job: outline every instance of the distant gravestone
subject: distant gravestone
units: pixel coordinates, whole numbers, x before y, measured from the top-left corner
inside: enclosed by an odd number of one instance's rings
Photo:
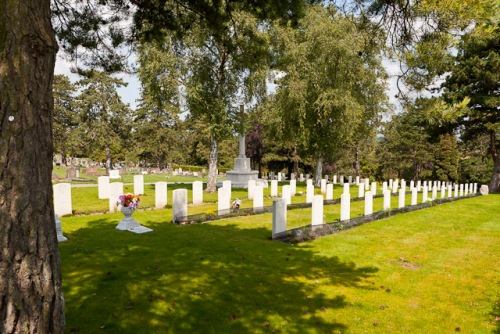
[[[392,188],[392,192],[395,193],[398,191],[399,180],[397,179],[393,181]]]
[[[95,175],[93,176],[97,175],[98,171],[97,167],[89,167],[84,170],[84,174],[89,175]]]
[[[459,194],[461,197],[464,195],[464,184],[460,184],[459,189],[460,189]]]
[[[304,182],[305,178],[304,180],[304,175],[302,174],[300,174],[299,179],[300,182]]]
[[[278,182],[281,182],[282,180],[282,173],[280,172],[278,172],[277,178]]]
[[[134,175],[134,194],[137,195],[143,195],[144,193],[144,176],[142,175]]]
[[[373,196],[371,191],[367,191],[365,194],[365,205],[364,214],[367,215],[371,215],[373,212]]]
[[[313,180],[311,179],[307,179],[306,182],[306,186],[313,185]]]
[[[388,183],[384,181],[382,185],[382,193],[385,193],[386,190],[388,190]]]
[[[329,183],[331,184],[327,184],[326,189],[326,200],[333,200],[333,184]]]
[[[358,198],[364,198],[365,189],[365,185],[364,182],[358,184]]]
[[[254,195],[255,188],[256,184],[256,181],[254,180],[248,180],[247,185],[247,197],[249,200],[253,199]]]
[[[312,184],[308,184],[306,187],[306,203],[312,203],[314,195],[315,192],[314,187]]]
[[[158,209],[164,208],[168,203],[167,194],[167,182],[156,182],[155,185],[155,207]]]
[[[417,198],[418,192],[417,187],[416,189],[415,187],[411,189],[411,194],[412,192],[411,199],[411,205],[414,206],[412,205],[417,205]]]
[[[377,189],[377,184],[376,182],[372,182],[371,185],[371,190],[370,190],[372,194],[372,196],[376,195]]]
[[[410,192],[414,187],[414,182],[412,179],[410,182]]]
[[[423,189],[422,192],[423,192],[422,195],[422,203],[426,203],[428,200],[428,189],[426,185],[425,185],[421,188]]]
[[[321,194],[325,194],[326,193],[326,189],[327,181],[326,179],[321,179],[320,184]]]
[[[446,194],[446,186],[442,185],[441,190],[440,189],[441,193],[440,197],[441,199],[445,198]]]
[[[480,190],[480,194],[483,195],[488,195],[489,193],[489,189],[488,185],[481,185]]]
[[[350,220],[350,195],[349,193],[345,193],[341,195],[341,202],[340,217],[340,221]]]
[[[350,193],[350,187],[348,183],[344,183],[343,188],[343,192],[344,194],[349,193]]]
[[[399,190],[398,207],[399,208],[404,208],[405,206],[405,199],[406,193],[405,195],[405,190],[406,189],[402,188],[400,189]]]
[[[324,213],[323,215],[324,210],[323,205],[323,196],[321,195],[317,195],[313,197],[312,206],[312,216],[311,225],[314,226],[319,225],[323,225],[324,221],[323,220]]]
[[[359,186],[360,182],[360,177],[358,176],[356,176],[355,181],[356,186]]]
[[[291,173],[290,178],[290,180],[296,180],[296,176],[295,173]]]
[[[449,198],[453,197],[452,196],[452,186],[450,183],[447,187],[448,194],[447,192],[448,199]]]
[[[230,212],[231,187],[220,187],[222,188],[218,188],[218,215],[222,215],[229,214]]]
[[[454,197],[458,197],[458,185],[456,184],[454,184]]]
[[[292,180],[290,180],[290,192],[291,196],[295,196],[297,192],[296,189],[296,180],[294,179]]]
[[[119,200],[119,196],[123,194],[123,183],[121,182],[114,182],[109,184],[109,212],[114,212],[117,207],[117,203]]]
[[[475,183],[474,182],[473,189],[473,193],[476,194],[477,194],[477,185],[479,184]]]
[[[174,189],[172,195],[173,193],[173,203],[172,207],[173,213],[173,223],[181,223],[187,221],[188,211],[187,207],[188,199],[188,193],[187,189]]]
[[[72,214],[72,204],[71,187],[71,183],[59,183],[53,185],[54,212],[59,216],[69,215]]]
[[[277,197],[278,195],[278,181],[276,180],[271,180],[271,188],[270,193],[271,197]]]
[[[417,186],[417,191],[420,192],[421,190],[421,181],[419,180],[417,180],[417,184],[416,188]]]
[[[98,198],[101,199],[108,199],[109,197],[109,177],[107,176],[102,176],[98,177]]]
[[[193,204],[196,205],[203,204],[203,182],[201,181],[194,181],[192,184],[192,196]]]
[[[291,197],[290,186],[288,185],[284,185],[282,188],[282,198],[285,199],[287,205],[290,205],[291,203]]]
[[[348,176],[348,183],[350,184],[354,183],[351,181],[353,181],[352,176]]]
[[[333,184],[337,184],[337,175],[334,175],[333,178]]]
[[[66,178],[69,179],[74,179],[78,177],[77,174],[77,168],[73,167],[68,167],[66,171]]]
[[[109,178],[112,179],[119,179],[121,178],[120,173],[120,171],[118,170],[109,170]]]
[[[469,184],[465,184],[464,189],[464,195],[467,196],[469,192]]]
[[[55,218],[56,232],[58,242],[63,242],[68,240],[63,234],[62,227],[62,223],[57,214],[55,214]]]
[[[433,185],[432,190],[432,199],[433,201],[437,199],[437,194],[438,188],[437,190],[437,185]]]
[[[259,212],[263,211],[264,204],[263,197],[263,186],[261,185],[256,185],[254,190],[253,199],[253,208],[254,212]]]
[[[284,199],[280,198],[274,200],[273,203],[272,226],[272,239],[276,238],[286,232],[287,224],[287,205]]]
[[[339,182],[342,187],[344,184],[344,177],[342,174],[340,177],[340,182]]]
[[[391,192],[390,190],[386,190],[383,194],[383,210],[389,210],[391,207]]]

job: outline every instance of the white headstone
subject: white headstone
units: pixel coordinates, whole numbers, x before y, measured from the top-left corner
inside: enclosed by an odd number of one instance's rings
[[[450,198],[452,197],[452,186],[450,183],[447,187],[447,192],[448,190],[447,197]]]
[[[305,178],[304,180],[304,175],[302,174],[300,174],[299,179],[300,182],[304,182]]]
[[[280,182],[282,181],[282,173],[280,172],[278,172],[278,180],[277,178],[278,182]]]
[[[463,196],[464,194],[464,184],[460,184],[460,196]]]
[[[324,223],[323,218],[323,211],[324,213],[323,204],[323,196],[321,195],[317,195],[313,197],[312,208],[312,216],[311,225],[313,226],[317,225],[321,225]]]
[[[155,207],[158,209],[164,208],[168,203],[167,194],[167,182],[156,182],[155,185]]]
[[[456,184],[454,184],[454,197],[458,197],[458,185]]]
[[[324,179],[325,179],[328,184],[329,181],[329,175],[325,175]]]
[[[230,212],[231,189],[230,187],[226,187],[222,186],[224,187],[218,188],[218,215],[222,215],[229,214]]]
[[[437,185],[433,185],[432,190],[432,200],[436,200],[437,198],[437,194],[438,188],[437,190]]]
[[[440,198],[442,199],[445,198],[446,194],[446,186],[443,185],[441,188],[441,194]]]
[[[333,184],[329,183],[331,184],[327,184],[326,189],[326,200],[333,200]]]
[[[231,186],[231,181],[229,180],[224,180],[222,183],[222,185],[223,187],[231,189],[232,185]]]
[[[410,182],[410,192],[414,187],[414,182],[412,179]]]
[[[403,179],[401,179],[401,189],[404,189],[406,192],[406,181]]]
[[[262,211],[264,206],[263,193],[263,186],[261,185],[256,185],[254,190],[253,201],[253,208],[254,212],[260,212]]]
[[[306,181],[310,179],[310,174],[306,174]]]
[[[291,196],[290,187],[289,185],[285,185],[283,186],[282,187],[282,198],[284,198],[286,202],[287,205],[290,205],[291,203]]]
[[[382,187],[382,194],[384,194],[387,189],[388,191],[388,184],[387,182],[383,182]]]
[[[142,175],[134,175],[134,194],[137,195],[143,195],[144,193],[144,176]]]
[[[406,198],[405,190],[406,189],[403,188],[399,189],[398,207],[399,208],[404,208],[405,206],[405,196]]]
[[[420,192],[421,190],[421,181],[419,180],[417,180],[417,191]]]
[[[356,176],[355,181],[356,186],[359,186],[360,182],[360,177],[358,176]]]
[[[188,193],[187,189],[177,189],[173,190],[173,208],[172,206],[173,214],[173,221],[176,222],[181,222],[185,221],[188,214],[187,204],[188,202]]]
[[[341,175],[340,178],[340,182],[339,182],[341,186],[343,186],[345,182],[344,181],[344,175]]]
[[[321,179],[321,194],[325,194],[326,192],[326,186],[327,182],[326,179]]]
[[[119,200],[119,196],[123,194],[123,183],[121,182],[114,182],[109,184],[109,212],[114,212],[117,207],[117,203]]]
[[[368,191],[370,187],[370,180],[369,178],[365,178],[364,180],[365,186],[365,190],[366,190]]]
[[[119,170],[109,170],[109,178],[112,179],[120,179],[121,177],[119,173]]]
[[[307,179],[306,182],[306,186],[313,185],[313,180],[311,179]]]
[[[489,189],[488,185],[481,185],[479,193],[484,196],[489,194]]]
[[[350,220],[350,195],[349,193],[345,193],[341,195],[341,202],[340,217],[340,221]]]
[[[59,219],[57,214],[55,214],[55,218],[56,230],[57,238],[58,242],[63,242],[69,240],[63,235],[62,228],[62,223]]]
[[[371,191],[367,191],[365,194],[365,206],[364,213],[365,215],[369,215],[373,213],[373,196]]]
[[[377,184],[376,182],[372,182],[371,185],[371,190],[370,190],[372,194],[372,196],[376,195],[377,191]]]
[[[193,204],[197,205],[199,204],[203,204],[203,182],[201,181],[194,181],[192,184],[192,196]]]
[[[61,216],[72,214],[72,206],[71,183],[59,183],[53,185],[53,191],[54,211],[56,215]]]
[[[395,193],[398,191],[398,185],[399,181],[397,178],[394,182],[393,180],[392,188],[392,192]]]
[[[363,183],[359,183],[358,186],[358,196],[359,198],[363,198],[364,197],[365,189],[365,184]]]
[[[389,210],[391,207],[391,191],[389,190],[385,190],[383,194],[383,210]]]
[[[284,199],[278,198],[273,201],[272,227],[272,237],[275,238],[281,233],[285,232],[287,227],[287,205]]]
[[[295,173],[291,173],[290,176],[290,180],[296,180],[296,176]]]
[[[109,177],[107,176],[102,176],[98,177],[98,198],[101,199],[108,199],[109,197]]]
[[[256,181],[254,180],[248,180],[247,185],[247,187],[248,195],[247,195],[249,200],[253,199],[254,195],[255,185],[256,187]]]
[[[271,197],[277,197],[278,195],[278,181],[276,180],[271,180],[271,188],[270,193]]]
[[[343,192],[344,194],[349,193],[350,195],[350,187],[348,183],[344,183],[343,188]]]
[[[348,183],[351,184],[352,184],[352,176],[348,176]]]
[[[464,196],[467,196],[469,192],[469,184],[465,184],[464,189]]]
[[[312,184],[308,184],[306,187],[306,203],[312,203],[314,195],[315,189],[314,191],[314,186]]]
[[[333,184],[337,184],[337,175],[333,175]]]
[[[411,202],[412,207],[413,205],[417,205],[417,198],[418,192],[417,188],[413,187],[415,188],[412,188],[411,193],[412,191]]]
[[[421,188],[423,189],[422,192],[423,192],[422,195],[422,203],[426,203],[428,200],[428,189],[426,185],[425,185]]]
[[[389,179],[388,186],[391,190],[393,186],[393,180],[391,179]]]
[[[475,183],[474,182],[473,189],[473,193],[476,194],[477,194],[477,185],[479,184]]]
[[[294,179],[292,180],[290,180],[290,190],[291,196],[295,196],[297,192],[296,189],[296,180]]]

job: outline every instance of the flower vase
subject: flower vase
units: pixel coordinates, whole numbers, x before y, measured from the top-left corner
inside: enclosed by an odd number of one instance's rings
[[[121,230],[132,230],[137,227],[140,226],[137,221],[133,218],[131,217],[135,210],[134,208],[127,207],[123,206],[120,211],[124,214],[125,218],[122,219],[116,228],[116,229]]]
[[[131,217],[135,210],[134,208],[127,207],[123,206],[121,209],[121,212],[124,214],[125,218],[123,219],[127,219],[131,218]]]

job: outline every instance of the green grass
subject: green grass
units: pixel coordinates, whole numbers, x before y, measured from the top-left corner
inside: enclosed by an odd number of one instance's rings
[[[500,333],[500,324],[494,317],[499,316],[500,290],[499,285],[500,223],[500,194],[462,200],[392,217],[309,242],[292,245],[271,241],[271,214],[216,221],[208,224],[181,226],[170,224],[171,209],[138,211],[133,215],[141,224],[153,228],[154,232],[141,235],[115,230],[122,214],[63,217],[63,230],[69,241],[60,244],[63,282],[65,292],[67,332],[96,333],[406,333]],[[289,225],[303,225],[310,222],[310,210],[294,210],[289,212]],[[329,206],[328,215],[336,216],[335,206]],[[354,211],[361,208],[361,203],[352,203]]]

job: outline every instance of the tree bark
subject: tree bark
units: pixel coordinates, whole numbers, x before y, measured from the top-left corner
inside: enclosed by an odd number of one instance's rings
[[[297,177],[299,169],[299,158],[298,154],[297,145],[295,142],[294,146],[293,155],[293,172],[295,175]]]
[[[319,187],[321,186],[322,172],[323,159],[322,158],[318,158],[316,162],[315,177],[314,183],[315,187]]]
[[[490,131],[490,148],[491,154],[494,164],[492,178],[489,185],[489,192],[500,192],[500,151],[497,144],[496,133],[495,131]]]
[[[355,172],[355,176],[360,177],[360,167],[359,150],[359,145],[360,144],[356,143],[355,148],[354,157],[355,161],[354,164]]]
[[[215,192],[216,190],[217,175],[218,155],[218,141],[213,137],[211,137],[210,149],[210,153],[208,173],[208,177],[207,186],[205,190],[207,192]]]
[[[60,270],[60,261],[56,236],[51,179],[53,151],[52,130],[53,107],[52,84],[57,47],[50,19],[50,0],[5,0],[0,3],[0,233],[0,333],[64,333],[64,301]]]

